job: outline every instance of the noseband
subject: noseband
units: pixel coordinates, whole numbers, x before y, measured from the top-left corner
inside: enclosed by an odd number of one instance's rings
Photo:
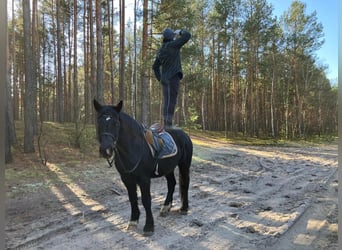
[[[113,148],[116,147],[117,140],[114,136],[114,135],[108,132],[103,132],[105,133],[101,133],[101,137],[104,136],[108,136],[112,138],[113,140]]]
[[[108,132],[103,132],[105,133],[101,133],[101,137],[104,136],[108,136],[112,138],[113,140],[112,147],[115,152],[115,154],[119,153],[117,152],[117,148],[116,146],[117,140],[114,136],[114,135]],[[110,169],[113,165],[115,157],[114,156],[110,158],[112,159],[107,159],[108,165],[109,163],[109,167]]]

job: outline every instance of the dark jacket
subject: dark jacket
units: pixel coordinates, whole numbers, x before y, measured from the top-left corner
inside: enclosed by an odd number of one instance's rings
[[[181,63],[180,48],[190,39],[191,35],[188,31],[182,30],[180,33],[180,37],[174,40],[163,41],[162,47],[160,48],[153,65],[153,68],[156,78],[163,83],[166,82],[177,74],[178,74],[180,79],[182,79],[183,75]]]

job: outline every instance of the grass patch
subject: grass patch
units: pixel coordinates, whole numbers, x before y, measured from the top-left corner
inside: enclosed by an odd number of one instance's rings
[[[44,179],[46,176],[44,172],[40,170],[30,168],[17,170],[19,169],[15,169],[7,168],[5,172],[5,179],[10,181],[12,180],[25,179],[29,180],[30,179]]]

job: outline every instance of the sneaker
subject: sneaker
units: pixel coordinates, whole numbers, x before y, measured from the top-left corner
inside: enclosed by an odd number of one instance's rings
[[[183,129],[175,125],[167,125],[169,126],[165,126],[165,130],[166,129],[180,130]]]

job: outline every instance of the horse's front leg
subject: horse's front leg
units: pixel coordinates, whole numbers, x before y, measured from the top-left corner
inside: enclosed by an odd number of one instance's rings
[[[138,224],[140,213],[138,206],[137,187],[137,186],[136,182],[131,179],[121,176],[122,180],[125,185],[127,189],[130,203],[131,207],[131,214],[130,221],[127,228],[128,230],[136,228]]]
[[[175,177],[174,172],[169,173],[171,174],[166,175],[168,189],[166,198],[162,207],[161,208],[160,212],[160,216],[166,216],[172,207],[173,195],[175,189],[176,181]]]
[[[145,209],[146,213],[146,221],[145,225],[143,229],[145,237],[146,236],[150,236],[153,234],[154,230],[154,221],[152,212],[151,208],[151,204],[150,185],[150,179],[145,179],[139,183],[141,191],[142,201],[142,203]]]

